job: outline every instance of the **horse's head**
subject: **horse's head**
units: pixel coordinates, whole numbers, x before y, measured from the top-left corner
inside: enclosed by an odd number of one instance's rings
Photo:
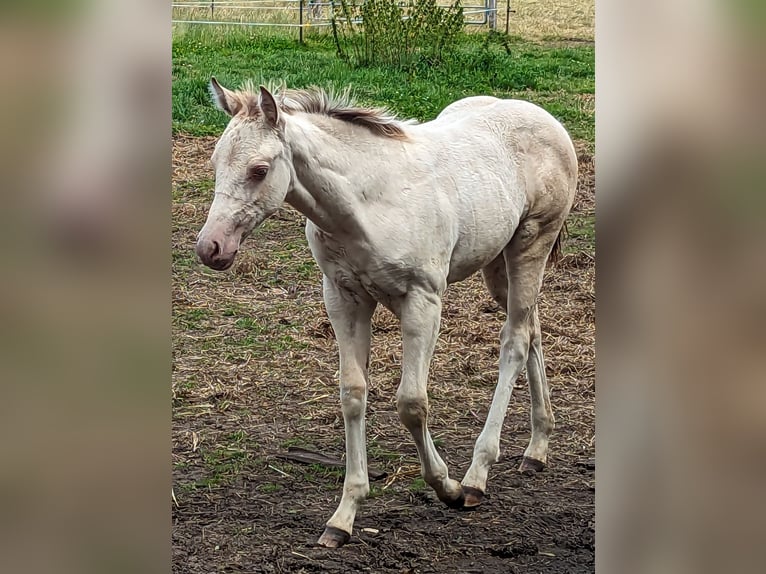
[[[222,87],[213,77],[210,87],[215,105],[232,118],[217,144],[211,159],[215,170],[215,195],[205,224],[197,238],[196,252],[204,264],[216,270],[227,270],[233,263],[241,242],[283,203],[292,182],[292,170],[289,157],[281,136],[283,119],[275,99],[266,88],[261,87],[259,93],[250,90],[232,91]]]

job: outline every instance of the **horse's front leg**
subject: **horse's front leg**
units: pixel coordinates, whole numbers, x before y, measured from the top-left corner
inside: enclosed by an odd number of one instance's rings
[[[325,276],[323,281],[325,305],[338,343],[340,362],[340,395],[345,427],[346,451],[346,473],[341,501],[336,511],[328,521],[324,532],[318,540],[319,544],[328,547],[339,547],[349,540],[357,509],[369,492],[369,482],[367,468],[365,430],[365,415],[367,391],[368,364],[371,333],[371,318],[377,304],[365,293],[353,293],[340,288]]]
[[[441,298],[437,293],[414,291],[407,294],[401,306],[400,315],[402,334],[402,378],[397,394],[397,408],[400,419],[405,427],[409,430],[415,442],[421,463],[421,473],[426,483],[434,489],[438,497],[449,506],[459,508],[463,506],[464,494],[460,483],[449,477],[447,466],[437,452],[427,427],[428,409],[427,384],[429,368],[438,335],[441,311]]]

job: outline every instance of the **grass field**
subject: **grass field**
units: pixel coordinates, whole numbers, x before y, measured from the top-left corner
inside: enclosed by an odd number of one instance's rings
[[[593,473],[581,464],[594,457],[595,210],[594,181],[594,47],[586,42],[543,40],[543,27],[533,39],[513,38],[508,48],[477,33],[463,39],[454,56],[439,68],[419,67],[405,73],[384,68],[349,69],[336,58],[328,38],[311,37],[301,46],[291,36],[250,30],[187,29],[173,37],[173,417],[173,570],[178,574],[221,572],[342,572],[419,573],[538,571],[564,574],[593,571]],[[303,237],[303,217],[286,206],[249,238],[231,271],[219,274],[201,266],[194,253],[194,240],[206,217],[214,186],[209,160],[215,140],[228,119],[211,106],[207,86],[211,74],[232,87],[249,78],[284,81],[290,86],[351,87],[361,103],[388,106],[402,116],[427,121],[456,98],[479,93],[534,100],[558,117],[574,137],[580,162],[580,181],[563,262],[547,271],[540,302],[543,341],[557,429],[551,444],[550,469],[535,477],[521,477],[515,467],[529,437],[528,391],[522,379],[514,391],[501,443],[504,455],[490,473],[490,502],[476,513],[455,513],[439,506],[422,480],[412,440],[398,422],[393,401],[400,371],[398,322],[387,310],[375,312],[367,434],[369,465],[388,474],[372,484],[371,498],[360,511],[357,528],[374,528],[375,534],[355,530],[350,545],[333,554],[312,546],[341,493],[343,470],[319,465],[302,465],[279,458],[292,446],[308,447],[339,458],[343,456],[343,428],[337,396],[337,358],[332,331],[321,304],[321,277]],[[487,411],[497,375],[498,336],[504,317],[488,296],[478,275],[450,288],[444,302],[442,330],[431,370],[430,423],[436,444],[458,479],[467,467],[473,444]]]
[[[517,40],[510,43],[510,55],[501,43],[473,35],[466,36],[448,62],[437,68],[426,66],[406,72],[380,67],[352,69],[336,57],[333,44],[328,37],[317,37],[302,45],[287,37],[257,31],[235,30],[228,36],[213,30],[204,28],[188,31],[173,40],[173,123],[175,131],[196,135],[219,134],[225,126],[227,118],[211,106],[207,85],[212,74],[224,84],[235,88],[248,78],[266,81],[282,80],[290,87],[299,88],[314,84],[327,88],[342,88],[350,86],[360,103],[388,106],[403,117],[423,121],[433,118],[449,103],[468,95],[485,94],[526,99],[541,105],[560,119],[576,139],[590,142],[594,141],[594,49],[592,45],[566,44],[548,45]]]

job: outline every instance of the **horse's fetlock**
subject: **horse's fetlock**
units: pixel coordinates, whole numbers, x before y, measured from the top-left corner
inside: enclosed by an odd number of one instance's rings
[[[496,463],[499,459],[500,455],[500,448],[499,443],[495,442],[486,443],[479,441],[476,446],[474,453],[474,459],[482,465],[487,465]]]
[[[553,432],[555,428],[555,424],[552,417],[536,417],[535,423],[534,427],[538,429],[547,436],[550,436]]]
[[[370,490],[369,481],[363,482],[356,482],[345,485],[345,489],[351,497],[358,500],[365,498],[369,495]]]

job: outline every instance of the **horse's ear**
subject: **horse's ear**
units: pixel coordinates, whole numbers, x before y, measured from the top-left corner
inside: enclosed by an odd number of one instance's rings
[[[260,89],[259,106],[268,124],[276,128],[279,124],[280,116],[279,108],[273,95],[262,85]]]
[[[215,77],[212,77],[209,86],[210,91],[213,101],[217,108],[232,116],[236,115],[242,109],[242,102],[233,92],[225,88],[218,83]]]

